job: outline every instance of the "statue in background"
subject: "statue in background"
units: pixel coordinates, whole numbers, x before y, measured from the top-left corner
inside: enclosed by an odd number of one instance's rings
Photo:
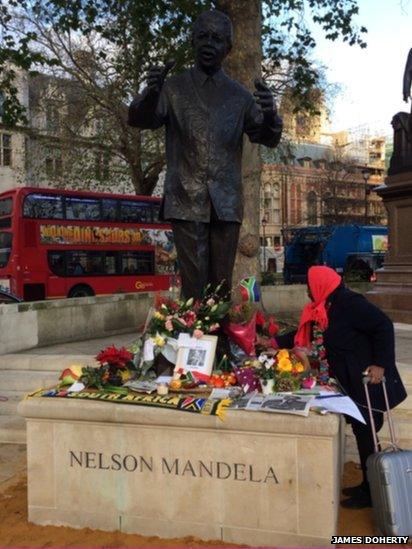
[[[185,297],[199,298],[208,283],[215,287],[223,280],[222,294],[229,294],[243,211],[241,168],[243,134],[246,133],[252,142],[274,147],[279,143],[282,130],[282,120],[278,117],[272,92],[263,81],[256,80],[254,96],[245,88],[226,74],[222,68],[222,63],[232,47],[232,23],[224,13],[214,10],[202,13],[194,24],[192,41],[195,52],[195,65],[182,73],[166,80],[167,73],[174,66],[172,61],[162,67],[151,67],[147,79],[147,86],[141,95],[135,98],[129,108],[129,125],[145,129],[155,129],[165,124],[167,169],[162,210],[164,219],[171,221],[182,280],[182,292]]]
[[[392,118],[392,125],[394,129],[394,147],[388,171],[388,175],[392,175],[403,172],[412,171],[412,112],[409,114],[405,112],[399,112]],[[412,48],[408,55],[403,78],[403,98],[406,103],[411,96],[412,72]]]

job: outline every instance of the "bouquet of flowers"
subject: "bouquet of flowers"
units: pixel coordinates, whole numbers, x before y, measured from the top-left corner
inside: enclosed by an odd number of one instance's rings
[[[108,347],[101,351],[95,358],[100,364],[98,368],[88,366],[83,368],[80,380],[86,387],[95,387],[99,389],[109,386],[118,387],[122,385],[132,377],[132,372],[134,368],[133,360],[133,354],[125,348],[117,348],[113,345]]]
[[[273,315],[266,316],[261,310],[256,313],[256,345],[258,349],[262,351],[265,349],[275,349],[278,347],[275,338],[276,335],[279,331],[279,326],[276,322]]]
[[[296,390],[300,388],[301,382],[300,378],[302,373],[305,371],[305,366],[302,362],[301,357],[299,357],[291,351],[285,349],[281,349],[276,353],[275,367],[276,371],[275,382],[275,390],[278,392],[287,392]]]
[[[173,300],[169,298],[157,295],[154,313],[148,329],[148,333],[155,338],[158,334],[164,337],[177,337],[179,333],[188,333],[195,337],[199,338],[203,335],[212,333],[217,331],[220,326],[220,322],[227,313],[230,307],[230,303],[217,298],[215,295],[207,295],[201,300],[195,300],[191,298],[187,300]]]
[[[245,393],[262,390],[261,382],[258,375],[257,364],[258,360],[248,360],[244,362],[242,367],[234,367],[234,372],[238,383],[242,388]]]
[[[180,333],[187,333],[196,338],[200,338],[205,334],[214,334],[220,327],[220,323],[227,313],[230,307],[230,303],[219,297],[220,285],[213,291],[207,285],[202,300],[196,300],[192,298],[187,300],[175,299],[159,295],[156,298],[154,311],[146,329],[141,342],[134,346],[143,375],[151,368],[157,356],[161,354],[172,364],[176,363],[177,339]]]
[[[244,361],[244,367],[236,370],[236,375],[238,378],[241,373],[247,374],[250,387],[252,379],[255,389],[256,385],[255,379],[257,379],[262,388],[263,392],[268,393],[275,392],[287,392],[294,391],[300,388],[302,375],[306,371],[306,366],[300,357],[293,352],[286,349],[275,350],[272,355],[264,353],[260,354],[257,359]]]
[[[244,302],[231,307],[228,312],[229,322],[224,326],[224,330],[232,342],[239,346],[247,355],[254,355],[255,351],[256,328],[256,324],[255,320],[256,314],[255,310],[252,304],[248,302]]]

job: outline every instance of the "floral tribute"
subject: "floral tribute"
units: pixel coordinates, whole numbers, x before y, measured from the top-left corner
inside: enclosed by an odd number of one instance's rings
[[[220,295],[221,285],[214,290],[206,286],[203,299],[177,299],[170,296],[157,295],[154,305],[148,316],[143,333],[130,350],[112,345],[100,351],[96,357],[99,367],[73,367],[64,371],[60,379],[61,388],[76,381],[98,390],[118,392],[132,390],[153,392],[157,391],[160,396],[167,395],[169,391],[179,392],[192,391],[198,393],[215,389],[232,389],[232,394],[238,394],[259,391],[269,394],[273,392],[291,392],[301,389],[311,390],[318,384],[328,384],[329,372],[322,332],[315,330],[313,351],[309,358],[299,350],[279,349],[276,338],[280,328],[273,315],[269,315],[260,309],[256,301],[258,296],[256,280],[250,277],[240,289],[240,299],[232,303]],[[198,339],[208,334],[219,336],[213,372],[201,380],[180,362],[177,368],[178,340],[182,332]],[[171,376],[168,382],[155,382],[159,374]],[[316,365],[316,370],[311,370],[311,365]],[[202,342],[196,342],[200,348]]]
[[[142,374],[146,374],[152,367],[157,356],[161,354],[172,363],[176,363],[177,341],[179,334],[185,333],[199,339],[206,334],[216,335],[221,326],[222,321],[230,309],[230,303],[219,295],[221,287],[219,284],[213,292],[209,286],[205,287],[204,297],[199,300],[190,299],[186,300],[172,298],[158,295],[155,301],[155,309],[150,319],[143,336],[133,349],[135,353],[135,364],[139,366]]]
[[[302,361],[302,357],[286,349],[280,349],[271,355],[267,354],[261,354],[255,359],[245,361],[243,367],[237,370],[237,376],[242,379],[242,385],[244,382],[246,372],[249,379],[249,385],[255,387],[255,383],[253,380],[257,378],[263,386],[270,385],[273,391],[282,392],[288,392],[300,389],[303,374],[307,367]]]
[[[97,362],[99,362],[101,366],[108,365],[115,369],[125,369],[130,362],[131,362],[133,357],[132,353],[123,347],[119,349],[113,345],[108,347],[100,352],[96,357]]]
[[[219,286],[214,293],[206,293],[202,300],[195,300],[192,298],[188,300],[175,300],[162,296],[157,296],[155,304],[155,311],[148,327],[147,333],[154,337],[172,337],[176,338],[180,333],[189,333],[194,337],[199,338],[206,334],[212,334],[218,330],[220,326],[220,322],[227,313],[230,307],[230,303],[216,296],[219,290]]]
[[[131,378],[135,369],[133,361],[133,354],[125,348],[117,348],[113,345],[101,350],[95,358],[100,365],[99,367],[88,367],[83,368],[82,374],[79,380],[87,387],[95,387],[99,389],[110,386],[117,387],[122,385]]]
[[[252,304],[248,302],[244,302],[232,306],[228,312],[228,322],[225,323],[224,330],[231,341],[237,345],[248,355],[255,355],[256,325],[256,313]]]

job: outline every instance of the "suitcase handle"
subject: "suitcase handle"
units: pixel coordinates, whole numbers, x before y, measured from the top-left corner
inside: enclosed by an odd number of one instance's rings
[[[368,375],[364,375],[363,380],[365,391],[367,406],[371,425],[372,433],[374,444],[375,453],[379,453],[379,448],[375,422],[373,416],[368,384],[370,382],[370,378]],[[384,397],[386,409],[389,428],[391,443],[395,451],[399,449],[396,440],[392,414],[390,409],[386,386],[386,380],[384,376],[382,379],[382,386]]]

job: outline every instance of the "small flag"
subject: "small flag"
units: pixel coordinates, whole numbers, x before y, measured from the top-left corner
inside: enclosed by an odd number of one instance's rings
[[[254,275],[241,280],[239,285],[240,289],[241,296],[243,301],[254,302],[260,302],[260,293],[259,286]]]

